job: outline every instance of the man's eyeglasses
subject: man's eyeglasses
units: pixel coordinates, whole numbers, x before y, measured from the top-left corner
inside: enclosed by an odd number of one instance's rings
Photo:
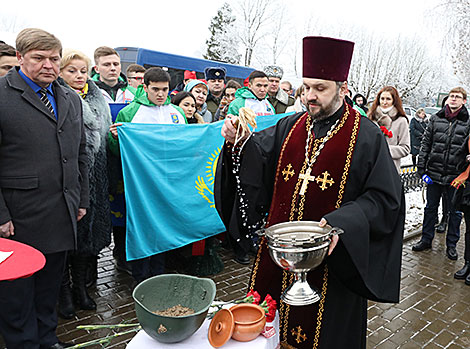
[[[143,81],[144,79],[144,77],[128,77],[128,79],[133,79],[139,81]]]
[[[449,95],[449,98],[452,99],[463,99],[463,96],[459,95]]]

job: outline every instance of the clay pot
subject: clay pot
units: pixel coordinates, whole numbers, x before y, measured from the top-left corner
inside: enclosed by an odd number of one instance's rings
[[[230,312],[233,314],[234,322],[235,326],[233,331],[232,338],[238,341],[245,342],[250,341],[256,338],[261,332],[264,328],[266,323],[265,311],[258,305],[246,303],[241,303],[230,308]]]
[[[217,313],[212,320],[210,324],[208,334],[208,338],[210,343],[213,347],[218,348],[224,345],[232,336],[234,328],[234,320],[233,315],[230,310],[226,309],[220,309]]]

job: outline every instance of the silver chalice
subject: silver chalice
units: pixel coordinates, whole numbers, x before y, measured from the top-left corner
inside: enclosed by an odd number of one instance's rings
[[[319,222],[313,221],[293,221],[276,224],[265,229],[263,233],[267,240],[270,255],[274,262],[281,268],[294,274],[295,280],[284,292],[281,297],[284,302],[290,305],[299,306],[311,304],[319,301],[321,296],[317,290],[309,285],[307,281],[307,273],[320,265],[326,256],[330,242],[330,237],[342,233],[341,229],[332,227],[328,225],[324,227],[319,227]]]

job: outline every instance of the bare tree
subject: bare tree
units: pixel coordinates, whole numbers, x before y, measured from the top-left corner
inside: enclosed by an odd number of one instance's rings
[[[16,33],[18,32],[25,27],[26,27],[27,22],[23,19],[18,18],[18,16],[5,13],[0,15],[0,31],[2,31],[12,33]]]
[[[266,35],[265,27],[272,14],[272,10],[274,2],[269,0],[239,0],[238,6],[234,8],[239,12],[237,16],[241,21],[239,23],[240,28],[239,30],[240,40],[245,49],[245,53],[244,62],[245,66],[249,66],[251,63],[253,52],[258,43]]]
[[[287,10],[286,6],[283,4],[275,13],[271,22],[270,23],[270,27],[269,34],[267,38],[269,43],[270,50],[272,54],[272,64],[277,64],[279,57],[283,52],[288,42],[289,34],[290,30],[288,20],[289,16],[286,16]]]
[[[349,84],[354,91],[364,94],[367,99],[374,97],[378,90],[384,86],[389,85],[395,86],[399,91],[402,99],[406,100],[416,93],[423,83],[427,75],[431,73],[433,67],[427,56],[427,50],[424,42],[417,37],[408,38],[404,37],[389,38],[381,37],[363,30],[361,31],[356,31],[351,39],[356,43],[349,77]]]
[[[442,0],[440,5],[435,8],[435,16],[440,18],[436,23],[441,23],[445,31],[443,44],[449,55],[454,69],[454,73],[459,77],[462,82],[466,82],[470,81],[470,16],[470,0]]]

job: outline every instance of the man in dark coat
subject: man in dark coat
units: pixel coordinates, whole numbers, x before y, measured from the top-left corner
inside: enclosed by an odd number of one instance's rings
[[[303,306],[293,306],[279,300],[282,292],[286,290],[292,279],[291,275],[273,263],[269,255],[266,239],[261,237],[248,288],[258,291],[263,298],[268,292],[279,303],[281,348],[366,348],[367,299],[383,302],[399,302],[401,256],[405,209],[403,189],[383,135],[377,126],[343,101],[347,91],[347,79],[354,43],[346,41],[320,37],[306,37],[304,41],[303,72],[308,111],[283,118],[275,126],[254,134],[246,140],[241,151],[240,144],[233,145],[237,116],[225,121],[221,132],[226,141],[219,160],[215,184],[215,198],[218,211],[226,225],[237,229],[228,229],[240,241],[245,240],[251,229],[257,229],[260,221],[265,220],[267,226],[282,222],[304,220],[320,221],[320,227],[328,224],[344,229],[344,235],[332,237],[327,257],[322,265],[308,273],[307,281],[322,293],[319,302]]]
[[[8,348],[63,348],[55,333],[57,325],[56,304],[66,257],[66,251],[75,249],[77,222],[85,215],[88,204],[88,173],[86,163],[85,142],[81,103],[79,95],[62,87],[55,81],[58,76],[62,49],[60,41],[51,34],[39,29],[25,29],[19,33],[16,41],[17,55],[20,67],[13,69],[4,77],[0,78],[0,185],[0,236],[27,244],[41,251],[46,256],[46,263],[43,269],[28,278],[0,282],[0,330]]]
[[[431,180],[426,189],[427,202],[424,212],[422,234],[421,240],[412,247],[413,251],[422,251],[431,249],[438,217],[438,209],[441,195],[446,202],[448,214],[448,226],[446,240],[446,256],[452,260],[458,260],[456,245],[460,237],[460,225],[462,217],[462,213],[456,209],[452,201],[455,190],[450,184],[461,173],[460,165],[465,161],[466,151],[466,143],[470,130],[469,115],[465,105],[467,98],[467,92],[461,87],[456,87],[450,91],[447,103],[439,112],[432,116],[422,138],[417,167],[419,176],[427,175]]]

